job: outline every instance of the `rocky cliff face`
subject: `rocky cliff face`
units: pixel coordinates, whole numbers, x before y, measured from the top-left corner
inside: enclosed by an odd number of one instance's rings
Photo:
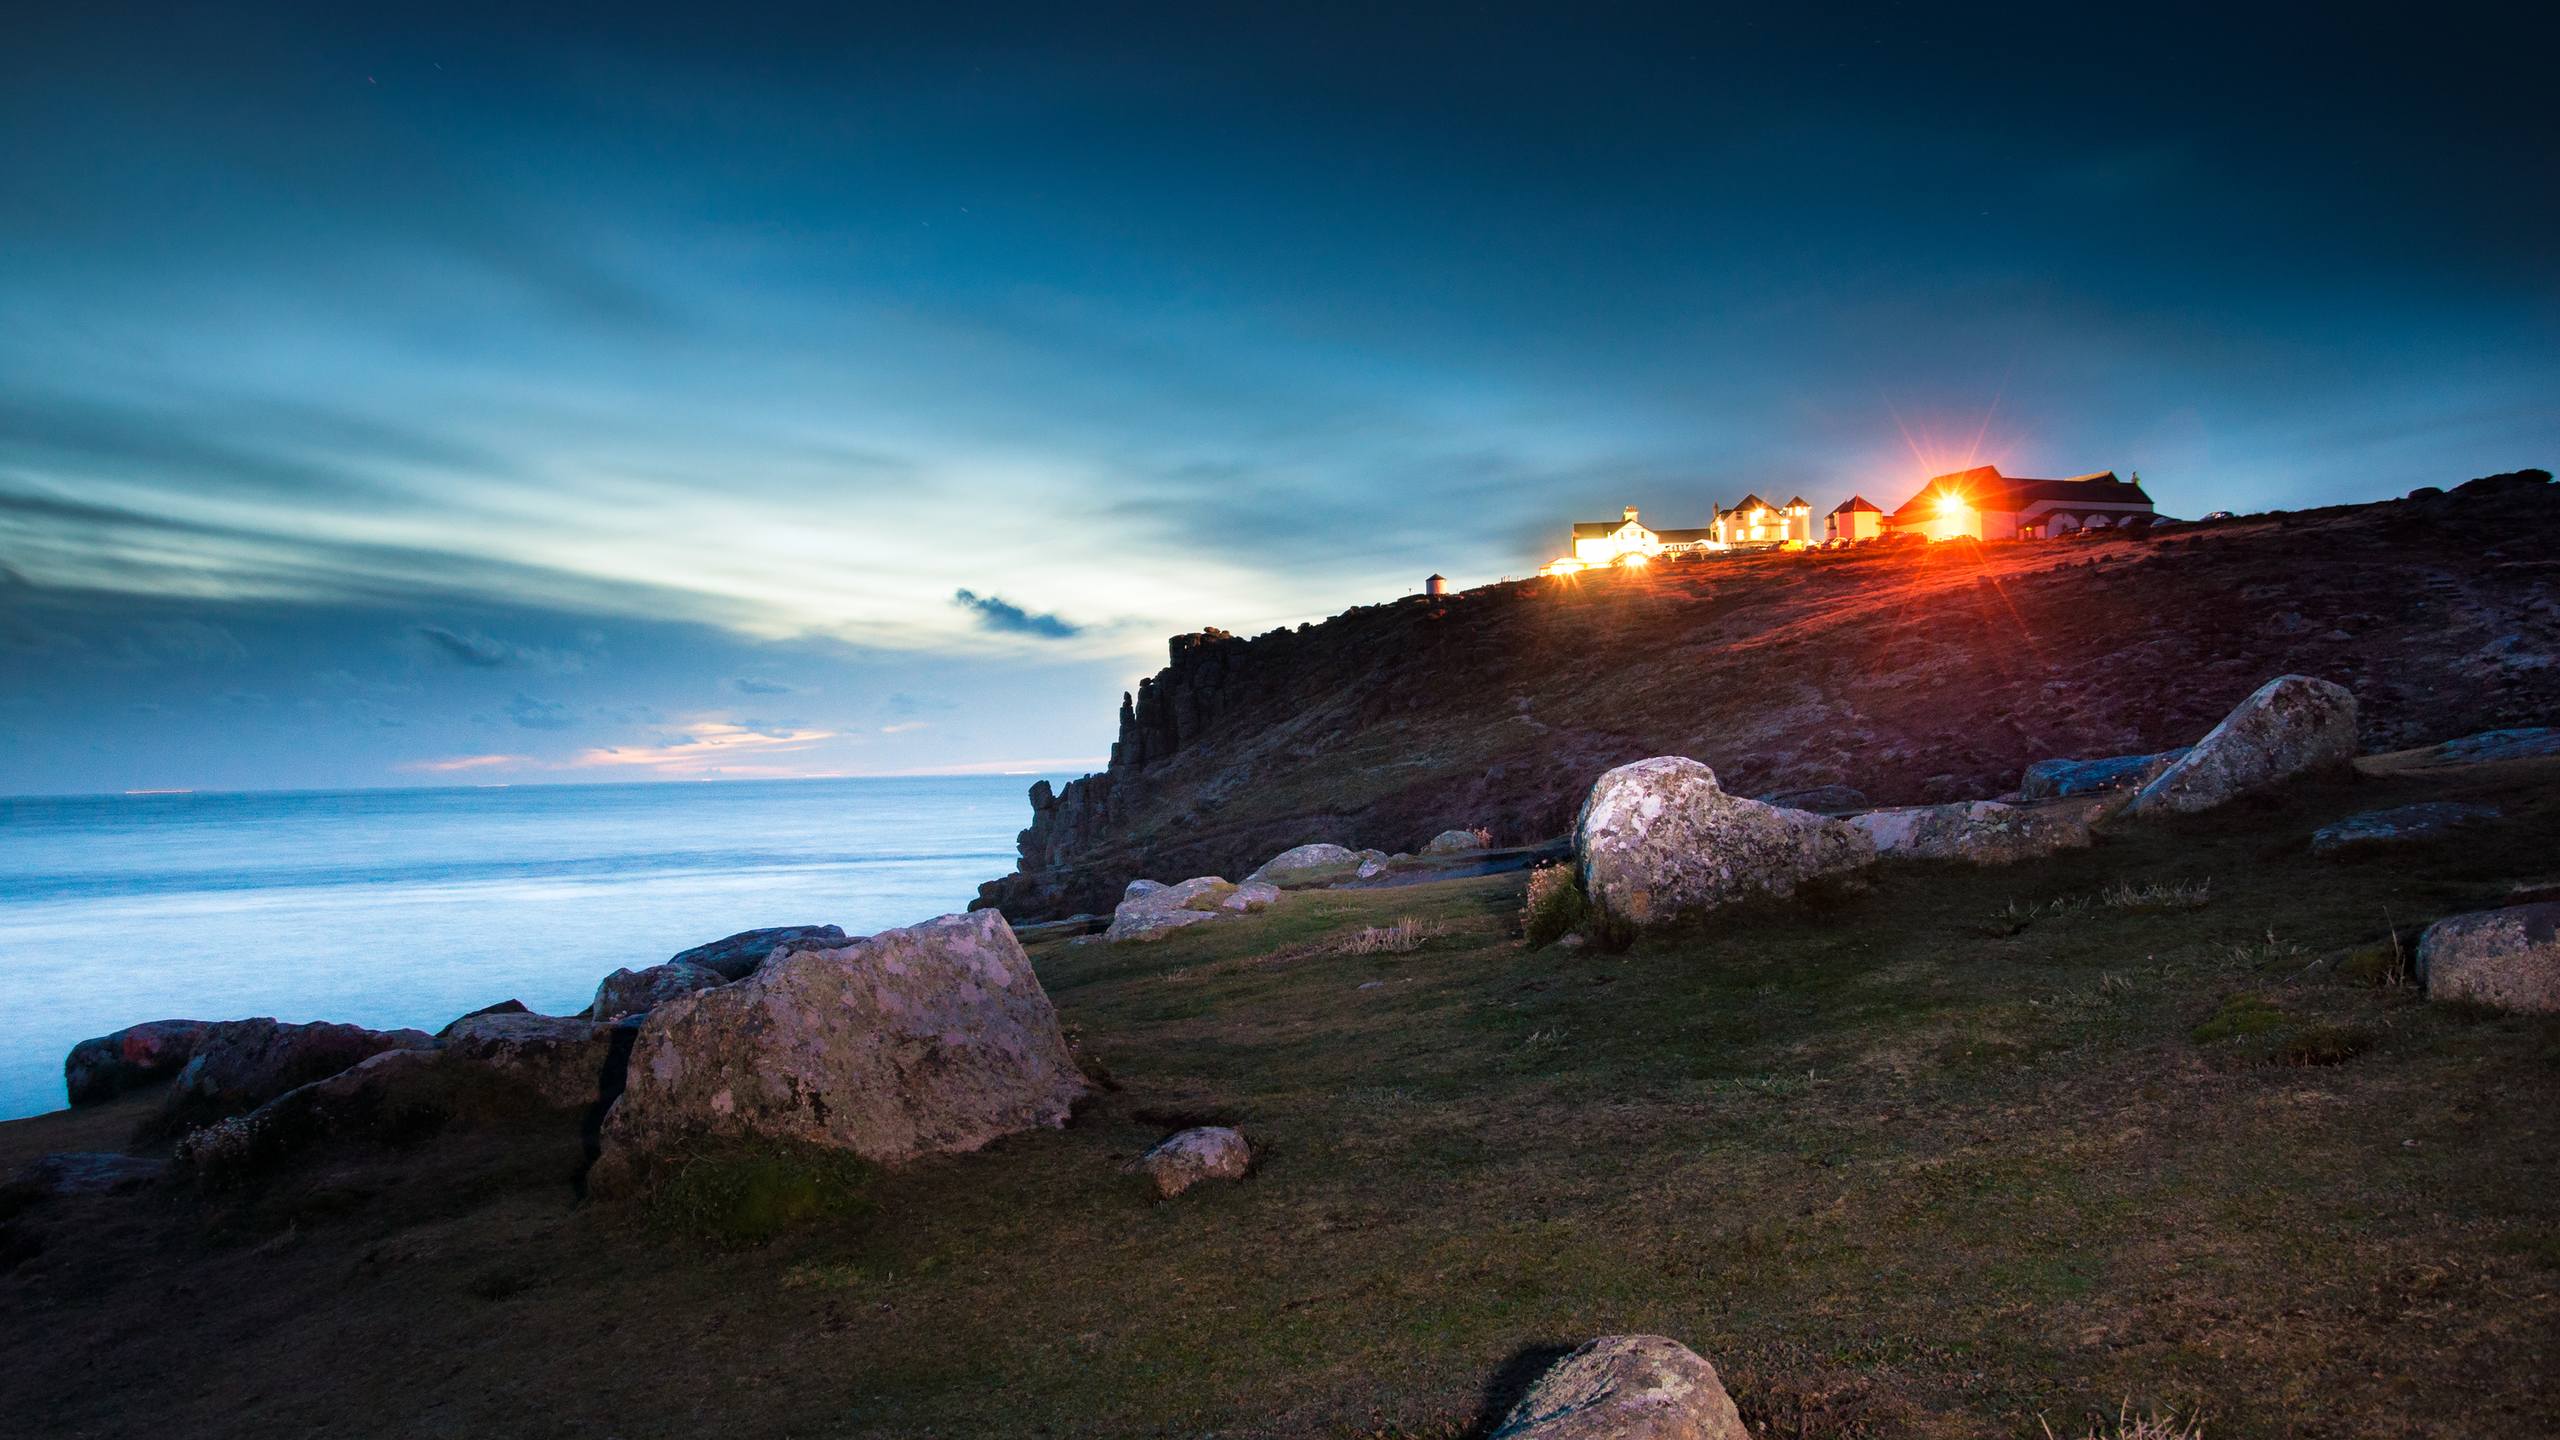
[[[1246,640],[1214,630],[1174,638],[1167,667],[1125,699],[1108,768],[1057,790],[1036,784],[1017,871],[980,889],[1015,921],[1108,910],[1130,878],[1243,873],[1283,848],[1312,841],[1408,850],[1448,827],[1490,826],[1502,844],[1562,834],[1597,774],[1643,756],[1680,753],[1704,760],[1739,795],[1845,784],[1879,805],[1993,796],[2015,787],[2026,764],[2053,757],[2129,754],[2191,743],[2268,677],[2291,671],[2339,681],[2359,699],[2362,749],[2395,748],[2506,725],[2560,722],[2560,489],[2529,479],[2374,505],[2254,517],[2132,536],[1987,545],[1900,545],[1660,564],[1641,574],[1514,582],[1435,601],[1417,597]]]

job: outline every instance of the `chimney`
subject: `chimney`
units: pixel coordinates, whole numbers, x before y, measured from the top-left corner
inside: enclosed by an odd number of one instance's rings
[[[1625,506],[1623,510],[1623,521],[1632,522],[1638,520],[1638,508],[1633,506]]]

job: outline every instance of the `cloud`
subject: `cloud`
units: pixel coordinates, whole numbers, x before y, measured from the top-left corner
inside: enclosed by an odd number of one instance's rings
[[[679,738],[658,745],[589,748],[569,763],[574,768],[636,769],[661,774],[792,776],[803,772],[796,767],[762,763],[764,757],[798,753],[835,737],[835,732],[822,730],[761,731],[730,722],[700,722],[684,727]]]
[[[917,731],[929,728],[929,722],[919,721],[908,721],[879,726],[879,734],[897,734]]]
[[[1053,614],[1035,614],[993,595],[982,596],[964,587],[954,592],[954,603],[972,612],[982,627],[1002,633],[1020,634],[1053,639],[1069,638],[1081,633],[1082,627]]]
[[[585,669],[587,657],[582,654],[521,645],[501,640],[476,631],[459,631],[436,625],[418,625],[413,630],[438,656],[469,668],[490,669],[513,667],[535,668],[558,673],[576,673]]]
[[[505,707],[506,712],[518,727],[540,730],[557,730],[567,728],[574,723],[574,715],[569,706],[559,702],[539,700],[519,691]]]
[[[528,757],[511,754],[487,753],[405,763],[397,768],[412,772],[435,773],[452,773],[473,771],[492,768],[521,766],[532,763]]]
[[[758,677],[740,676],[730,680],[731,687],[742,694],[762,696],[785,695],[797,693],[796,687],[783,682]]]

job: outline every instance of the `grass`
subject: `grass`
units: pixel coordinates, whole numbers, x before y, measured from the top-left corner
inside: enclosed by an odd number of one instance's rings
[[[27,1210],[7,1226],[39,1247],[1,1277],[0,1382],[24,1433],[129,1433],[142,1419],[209,1435],[325,1431],[353,1414],[417,1417],[416,1430],[582,1434],[1476,1436],[1554,1348],[1617,1330],[1671,1333],[1714,1360],[1759,1437],[2183,1436],[2245,1437],[2536,1433],[2560,1404],[2549,1339],[2560,1324],[2560,1022],[2434,1004],[2345,962],[2440,914],[2504,899],[2529,862],[2560,848],[2560,765],[2483,775],[2324,783],[2247,810],[2108,832],[2098,847],[2010,868],[1888,867],[1866,890],[1749,911],[1624,948],[1534,949],[1521,934],[1530,877],[1510,874],[1383,890],[1293,893],[1269,911],[1136,946],[1041,944],[1032,957],[1061,1014],[1120,1081],[1070,1125],[829,1188],[784,1157],[705,1171],[661,1224],[582,1206],[555,1151],[472,1170],[459,1135],[333,1158],[260,1193],[126,1201],[84,1242],[73,1211]],[[2352,809],[2495,792],[2508,813],[2481,840],[2351,872],[2311,860],[2301,837]],[[1150,1206],[1118,1168],[1179,1126],[1241,1124],[1265,1150],[1256,1175]],[[2014,931],[1982,923],[2013,905],[2039,913]]]

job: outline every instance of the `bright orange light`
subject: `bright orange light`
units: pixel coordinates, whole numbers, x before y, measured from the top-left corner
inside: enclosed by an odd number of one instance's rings
[[[1649,563],[1649,557],[1641,551],[1631,551],[1621,555],[1615,563],[1623,567],[1641,568]]]
[[[1941,515],[1951,517],[1959,515],[1965,510],[1965,503],[1959,494],[1952,492],[1942,492],[1937,498],[1936,507]]]

